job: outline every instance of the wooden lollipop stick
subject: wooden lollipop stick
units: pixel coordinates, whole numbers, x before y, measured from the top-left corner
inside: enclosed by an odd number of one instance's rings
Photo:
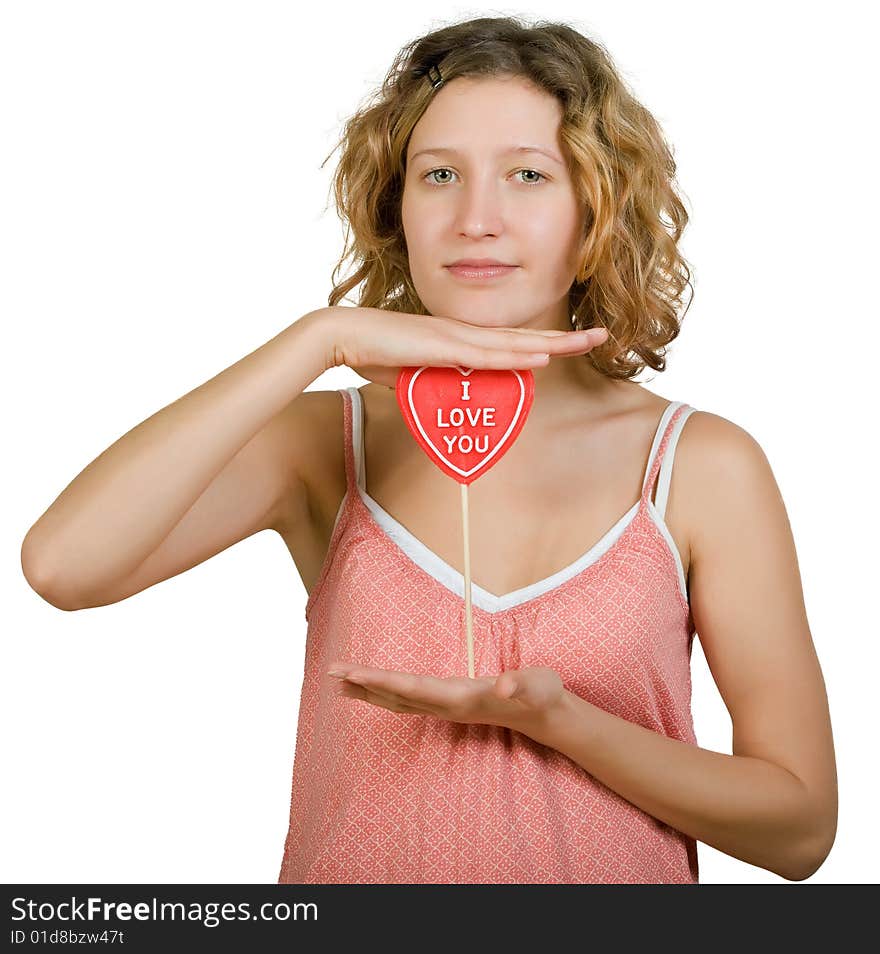
[[[464,548],[464,586],[469,677],[475,678],[468,515],[468,485],[497,463],[501,459],[520,433],[533,402],[534,392],[534,377],[530,369],[474,369],[458,366],[402,367],[395,386],[397,403],[408,429],[430,460],[446,474],[461,484],[463,542]]]
[[[461,483],[461,490],[463,539],[464,553],[465,601],[468,662],[468,669],[470,678],[475,678],[473,632],[471,602],[471,587],[469,545],[468,500],[468,483]]]

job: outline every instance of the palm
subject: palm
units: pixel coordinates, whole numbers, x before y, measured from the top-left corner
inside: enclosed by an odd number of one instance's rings
[[[559,702],[566,690],[558,673],[548,667],[530,667],[518,670],[509,670],[499,675],[473,679],[466,677],[438,677],[385,670],[343,663],[331,666],[331,672],[338,671],[342,679],[341,694],[368,702],[398,712],[430,715],[455,722],[499,725],[520,730],[551,709]]]

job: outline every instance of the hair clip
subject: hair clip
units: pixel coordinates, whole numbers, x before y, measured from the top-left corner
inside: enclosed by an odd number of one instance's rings
[[[443,84],[444,80],[440,72],[439,67],[435,62],[426,67],[413,68],[412,72],[414,76],[419,77],[426,75],[433,89],[437,89]]]
[[[437,64],[432,64],[427,71],[427,77],[431,83],[433,89],[437,89],[444,81]]]

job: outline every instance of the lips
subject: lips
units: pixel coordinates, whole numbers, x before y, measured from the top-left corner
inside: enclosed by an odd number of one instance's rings
[[[500,266],[515,267],[512,263],[506,263],[499,260],[488,258],[464,258],[451,263],[449,267],[454,267],[465,266],[477,268],[483,268]]]
[[[456,277],[464,279],[477,280],[493,279],[507,276],[515,272],[518,266],[513,266],[500,264],[496,264],[487,266],[476,266],[461,264],[450,266],[446,266],[448,271]]]

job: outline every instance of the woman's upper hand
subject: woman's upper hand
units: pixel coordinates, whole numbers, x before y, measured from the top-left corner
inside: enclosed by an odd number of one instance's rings
[[[326,321],[332,352],[332,366],[347,365],[364,378],[394,389],[401,368],[422,366],[497,369],[524,369],[545,366],[551,357],[584,354],[607,339],[607,331],[600,329],[584,332],[511,328],[485,328],[452,318],[396,312],[377,308],[332,306],[320,310],[319,320]]]

